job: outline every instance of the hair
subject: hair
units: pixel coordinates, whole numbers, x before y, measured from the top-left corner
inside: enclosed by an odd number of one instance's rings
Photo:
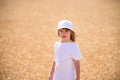
[[[75,32],[67,28],[62,28],[65,30],[69,30],[71,32],[70,36],[70,40],[73,42],[77,41],[74,39],[76,39],[76,35]],[[59,37],[59,33],[58,31],[58,35]]]

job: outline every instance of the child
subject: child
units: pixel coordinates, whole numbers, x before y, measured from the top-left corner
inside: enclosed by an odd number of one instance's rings
[[[58,29],[57,27],[58,32],[58,36],[61,38],[61,41],[55,43],[54,48],[54,60],[51,72],[49,78],[49,80],[80,80],[80,61],[79,61],[82,57],[82,55],[80,51],[79,47],[75,42],[75,33],[73,29],[73,26],[71,22],[67,20],[63,20],[59,22],[58,25]]]

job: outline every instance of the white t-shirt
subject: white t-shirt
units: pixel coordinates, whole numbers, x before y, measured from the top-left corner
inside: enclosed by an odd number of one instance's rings
[[[54,79],[52,80],[75,80],[75,68],[74,64],[73,59],[76,60],[80,60],[82,58],[82,54],[81,53],[78,45],[74,42],[62,42],[64,43],[60,42],[56,42],[54,46],[54,60],[56,64],[55,66]]]

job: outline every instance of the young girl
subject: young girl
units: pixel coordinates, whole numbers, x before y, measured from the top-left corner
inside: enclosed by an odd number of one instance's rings
[[[54,60],[51,72],[49,78],[49,80],[80,80],[80,60],[82,57],[82,55],[80,51],[79,47],[75,42],[75,33],[73,29],[73,26],[71,22],[67,20],[63,20],[59,22],[58,25],[58,29],[57,27],[58,33],[58,35],[61,39],[61,41],[55,43],[54,48]]]

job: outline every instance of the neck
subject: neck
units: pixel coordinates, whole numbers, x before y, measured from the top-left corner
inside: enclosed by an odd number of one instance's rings
[[[62,40],[61,42],[73,42],[71,40],[65,41]]]

